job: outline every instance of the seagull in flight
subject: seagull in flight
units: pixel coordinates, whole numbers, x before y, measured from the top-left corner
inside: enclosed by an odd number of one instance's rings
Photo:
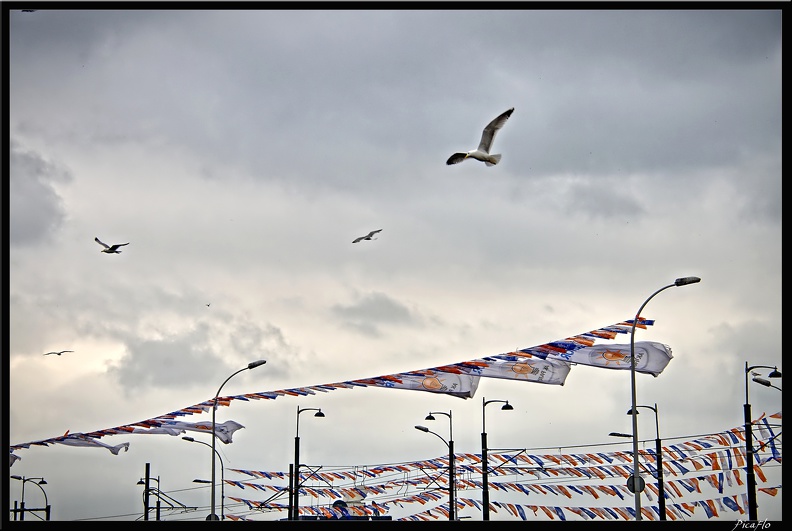
[[[60,356],[61,354],[69,352],[74,352],[70,350],[62,350],[64,351],[54,352],[56,351],[46,353],[43,355],[52,355],[52,354]]]
[[[470,151],[454,153],[447,161],[447,165],[457,164],[469,158],[478,160],[483,162],[488,166],[496,165],[501,159],[501,154],[489,154],[496,132],[501,129],[513,112],[515,108],[511,108],[493,120],[484,128],[478,148]]]
[[[100,252],[111,254],[118,254],[122,252],[118,248],[122,246],[128,245],[130,243],[116,244],[110,246],[104,243],[97,238],[99,237],[95,237],[95,241],[104,247]]]
[[[367,235],[358,237],[359,238],[354,239],[352,243],[357,243],[363,240],[371,240],[376,239],[378,238],[373,238],[374,235],[382,231],[382,229],[377,229],[379,230],[374,230],[368,233]]]

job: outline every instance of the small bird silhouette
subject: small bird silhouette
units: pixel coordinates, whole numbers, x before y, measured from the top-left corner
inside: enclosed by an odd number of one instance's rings
[[[116,244],[111,246],[104,243],[97,238],[99,237],[95,237],[95,241],[104,247],[100,252],[111,254],[118,254],[122,252],[118,248],[122,246],[128,245],[130,243]]]
[[[352,243],[356,243],[361,241],[364,240],[371,240],[376,239],[378,238],[373,238],[374,235],[382,231],[382,229],[377,229],[379,230],[374,230],[368,233],[367,235],[358,237],[359,238],[354,239]]]
[[[469,158],[475,159],[483,162],[488,166],[492,166],[498,163],[501,159],[501,154],[489,154],[496,132],[501,129],[513,112],[515,108],[511,108],[493,120],[484,128],[478,148],[470,151],[454,153],[447,161],[447,165],[451,165],[459,163]]]
[[[56,352],[56,351],[46,353],[43,355],[52,355],[52,354],[60,356],[61,354],[69,352],[74,352],[70,350],[62,350],[64,351],[60,351]]]

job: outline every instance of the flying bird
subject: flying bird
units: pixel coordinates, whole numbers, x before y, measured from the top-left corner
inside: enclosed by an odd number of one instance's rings
[[[95,241],[105,248],[100,251],[104,253],[116,254],[123,252],[117,248],[124,246],[130,243],[116,244],[110,246],[104,243],[97,238],[99,237],[95,237]]]
[[[364,240],[371,240],[376,239],[378,238],[373,238],[374,235],[382,231],[382,229],[377,229],[379,230],[374,230],[368,233],[367,235],[358,237],[359,238],[354,239],[352,243],[356,243],[361,241]]]
[[[475,159],[483,162],[488,166],[492,166],[498,163],[501,159],[502,154],[489,154],[496,132],[501,129],[513,112],[515,108],[510,108],[492,121],[484,128],[478,148],[470,151],[454,153],[447,161],[447,165],[451,165],[459,163],[469,158]]]
[[[64,351],[54,352],[56,351],[46,353],[43,355],[52,355],[52,354],[60,356],[61,354],[69,352],[74,352],[70,350],[62,350]]]

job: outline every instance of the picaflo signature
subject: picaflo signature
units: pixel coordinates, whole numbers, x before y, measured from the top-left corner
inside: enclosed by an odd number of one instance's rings
[[[732,531],[739,530],[737,529],[743,530],[748,529],[753,530],[757,530],[769,528],[772,524],[766,520],[752,521],[744,521],[738,520],[735,525]]]

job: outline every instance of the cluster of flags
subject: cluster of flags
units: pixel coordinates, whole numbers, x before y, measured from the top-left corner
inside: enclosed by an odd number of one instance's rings
[[[553,495],[573,500],[581,497],[596,501],[597,505],[556,506],[490,501],[490,511],[502,509],[523,520],[528,519],[526,510],[533,511],[535,517],[540,510],[550,519],[566,520],[570,513],[583,519],[628,520],[635,518],[634,508],[628,506],[633,496],[623,480],[632,475],[632,456],[624,452],[532,454],[524,450],[516,453],[493,453],[488,458],[501,464],[490,469],[490,476],[511,477],[512,481],[489,481],[489,488],[495,492],[509,492],[527,496]],[[400,519],[405,520],[430,520],[448,516],[447,492],[430,488],[438,483],[447,487],[448,458],[441,458],[387,465],[335,469],[331,471],[315,470],[300,476],[300,495],[313,497],[314,503],[300,507],[301,514],[326,517],[378,515],[387,514],[391,507],[417,503],[423,506],[440,503],[430,509]],[[744,477],[746,465],[744,427],[740,427],[667,445],[662,448],[666,513],[669,520],[682,520],[701,510],[709,518],[717,517],[720,513],[745,515],[747,507]],[[782,420],[781,412],[768,416],[763,415],[753,422],[757,444],[763,453],[757,453],[754,468],[755,475],[762,483],[767,481],[761,466],[770,462],[781,463],[781,453],[775,442],[777,435],[769,419]],[[227,479],[225,483],[232,487],[275,493],[263,501],[239,497],[229,497],[251,510],[282,511],[287,507],[273,500],[288,492],[288,487],[275,484]],[[455,455],[456,488],[459,492],[482,489],[482,482],[475,480],[481,476],[481,454],[459,453]],[[288,473],[233,468],[229,470],[257,480],[286,481]],[[642,462],[652,475],[656,474],[656,457],[654,449],[641,450]],[[481,510],[481,500],[457,497],[457,510],[472,507]],[[641,508],[643,517],[648,520],[659,520],[659,506],[655,504]],[[335,499],[358,499],[367,501],[343,509],[331,506]],[[647,482],[645,494],[651,502],[661,496],[657,483]],[[775,497],[781,485],[757,489],[764,494]],[[718,496],[692,501],[691,497],[707,494],[706,486]],[[741,494],[728,494],[736,488],[743,490]],[[416,494],[406,494],[412,488]],[[390,498],[394,493],[402,496]]]
[[[367,378],[302,387],[217,397],[217,406],[230,406],[232,402],[277,398],[281,396],[304,396],[336,390],[370,386],[440,393],[467,399],[473,397],[479,384],[480,378],[496,378],[563,386],[572,366],[578,364],[609,369],[630,370],[632,361],[631,351],[635,353],[636,372],[658,376],[672,359],[671,348],[665,344],[647,341],[634,342],[632,350],[630,344],[595,345],[596,340],[613,340],[619,335],[629,335],[634,327],[645,329],[655,321],[639,317],[572,336],[565,339],[501,354],[435,367]],[[55,444],[106,447],[116,455],[121,448],[98,443],[98,438],[110,435],[138,433],[178,435],[190,430],[211,431],[211,423],[189,423],[176,420],[184,416],[210,412],[216,401],[212,399],[156,417],[133,423],[86,433],[70,434],[11,446],[12,465],[17,458],[12,452],[25,448]],[[231,434],[218,424],[218,436],[226,444],[231,442]]]

